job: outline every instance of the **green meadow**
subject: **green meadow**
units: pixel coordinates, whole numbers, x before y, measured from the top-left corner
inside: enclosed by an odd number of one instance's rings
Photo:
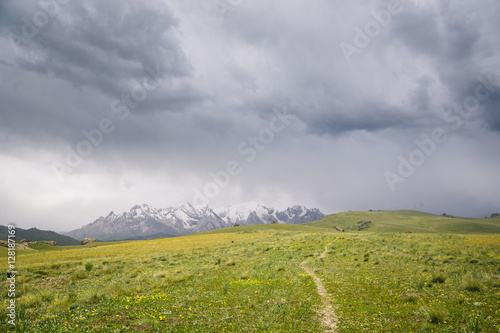
[[[304,225],[331,228],[335,225],[341,228],[345,228],[355,224],[359,221],[372,221],[373,225],[368,230],[372,232],[407,232],[409,231],[419,233],[451,233],[455,234],[486,233],[495,233],[500,234],[500,217],[479,219],[480,218],[469,218],[457,217],[449,215],[445,216],[410,210],[402,210],[398,211],[347,212],[329,215],[317,221],[307,223]]]
[[[181,237],[141,241],[94,243],[83,246],[53,246],[35,243],[32,250],[17,250],[16,261],[16,328],[7,323],[8,284],[4,273],[1,278],[2,298],[0,332],[343,332],[500,332],[500,219],[466,219],[407,211],[391,211],[337,213],[314,222],[300,225],[261,225],[230,228]],[[369,227],[361,231],[352,228],[345,232],[336,231],[333,226],[345,228],[363,220],[371,220]],[[7,248],[0,248],[0,259],[5,270],[7,266]],[[318,289],[318,282],[325,289],[323,295]],[[333,310],[327,316],[325,308]]]

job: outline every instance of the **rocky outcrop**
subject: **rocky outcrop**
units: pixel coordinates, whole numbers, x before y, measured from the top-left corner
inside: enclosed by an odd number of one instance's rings
[[[357,223],[358,231],[360,231],[364,229],[368,228],[371,223],[371,221],[360,221]]]
[[[17,247],[15,248],[32,250],[32,249],[28,247],[30,246],[37,243],[43,243],[48,244],[54,246],[58,246],[58,243],[55,241],[31,241],[27,239],[23,239],[20,241],[15,243],[16,246]],[[0,241],[0,246],[7,247],[8,247],[8,242],[6,241]]]
[[[85,245],[93,242],[97,242],[97,240],[92,238],[85,238],[81,241],[81,245]]]
[[[29,246],[38,243],[42,243],[47,244],[53,246],[58,246],[58,243],[55,241],[37,241],[21,240],[21,243],[26,246]]]
[[[347,227],[343,229],[338,228],[340,227],[335,226],[332,228],[334,228],[338,231],[343,232],[348,229],[358,228],[356,229],[359,231],[360,231],[369,227],[372,223],[371,221],[360,221],[355,224]]]

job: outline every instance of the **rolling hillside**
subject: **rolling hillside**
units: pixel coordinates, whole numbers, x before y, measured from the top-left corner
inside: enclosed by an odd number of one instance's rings
[[[334,228],[334,225],[341,229],[347,228],[346,232],[374,232],[389,233],[393,232],[432,233],[461,234],[477,234],[500,233],[500,217],[483,219],[456,217],[448,215],[444,216],[411,210],[385,211],[359,211],[338,213],[326,216],[318,220],[298,225],[280,224],[252,225],[219,229],[200,233],[201,234],[240,233],[245,233],[276,230],[277,231],[292,231],[314,233],[322,233],[326,232],[341,233]],[[357,227],[348,228],[352,226],[356,226],[359,221],[371,221],[367,228],[359,231]]]
[[[288,231],[310,233],[329,233],[338,232],[331,228],[327,228],[319,226],[313,226],[308,224],[276,224],[254,225],[241,226],[237,227],[232,227],[226,228],[203,232],[195,234],[196,235],[214,234],[237,233],[256,233],[261,232],[284,231]]]
[[[365,212],[350,212],[312,223],[324,226],[270,224],[228,228],[186,236],[151,240],[94,243],[83,246],[50,246],[38,243],[33,250],[16,250],[16,310],[18,314],[16,331],[29,333],[102,332],[257,332],[478,332],[497,333],[500,328],[498,313],[500,301],[500,234],[458,235],[439,233],[338,232],[328,224],[349,224],[365,218]],[[422,230],[443,228],[450,225],[445,218],[429,214],[408,212],[374,212],[372,216],[373,225],[369,230],[405,230],[418,225]],[[0,307],[0,332],[12,331],[13,327],[7,320],[8,308]],[[0,288],[8,290],[10,283],[4,273],[0,278]],[[0,248],[0,258],[7,267],[7,248]],[[0,298],[2,304],[10,301],[5,292]],[[478,227],[480,221],[460,221]],[[406,215],[406,224],[396,216]],[[385,216],[384,224],[377,220]],[[493,225],[499,221],[491,219]]]
[[[380,211],[362,211],[338,213],[326,216],[319,220],[303,224],[306,226],[319,227],[331,229],[336,226],[342,229],[354,225],[360,221],[371,221],[370,226],[362,231],[377,232],[406,232],[410,231],[416,233],[447,233],[454,234],[477,233],[500,233],[500,217],[486,219],[455,217],[448,215],[444,216],[410,210],[389,211],[383,210]],[[354,228],[346,231],[354,231],[358,229]]]
[[[28,239],[32,241],[56,241],[60,245],[79,245],[81,242],[68,236],[62,235],[50,230],[42,230],[35,228],[26,229],[20,228],[16,228],[16,241],[20,241],[22,239]],[[7,240],[8,230],[6,226],[0,225],[0,240]]]

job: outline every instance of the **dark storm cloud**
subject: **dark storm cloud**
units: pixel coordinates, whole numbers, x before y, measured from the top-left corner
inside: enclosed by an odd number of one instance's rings
[[[11,34],[11,41],[22,51],[26,51],[27,57],[17,57],[17,65],[27,70],[61,78],[76,86],[89,86],[97,88],[101,92],[113,96],[130,87],[130,80],[144,75],[146,65],[154,68],[158,65],[172,77],[181,77],[189,74],[190,68],[180,47],[175,31],[177,22],[168,9],[156,2],[149,2],[145,5],[133,1],[79,2],[73,1],[59,9],[58,14],[48,19],[47,23],[39,27],[32,23],[24,22],[40,9],[35,1],[30,1],[21,9],[16,10],[11,16],[17,16],[17,20],[9,20]]]
[[[391,88],[394,84],[394,78],[387,73],[387,69],[374,63],[369,68],[356,66],[346,67],[345,60],[339,50],[338,44],[341,40],[336,34],[328,35],[339,27],[343,11],[341,7],[323,2],[317,2],[314,12],[308,4],[294,2],[293,7],[284,16],[279,14],[279,7],[271,2],[264,11],[257,5],[248,5],[245,11],[237,11],[223,22],[225,28],[224,32],[257,49],[264,49],[278,66],[277,75],[284,79],[275,81],[270,99],[283,100],[298,106],[292,111],[308,128],[308,132],[322,135],[327,134],[335,136],[352,131],[364,130],[372,132],[393,128],[402,129],[421,125],[415,121],[422,113],[426,113],[430,103],[429,88],[432,84],[432,80],[424,75],[413,80],[417,87],[410,93],[406,93],[409,105],[387,104],[386,97],[392,94]],[[414,27],[426,22],[419,21],[417,16],[414,23],[403,28],[408,33],[412,32]],[[414,34],[423,34],[416,38],[427,47],[433,47],[424,41],[427,36],[419,29]],[[345,25],[362,26],[366,21],[366,17],[358,21],[346,22]],[[433,36],[437,45],[440,36],[434,36],[430,27],[428,35]],[[393,17],[393,22],[405,20],[405,17]],[[372,92],[380,89],[384,84],[388,86],[380,93]],[[379,5],[363,9],[368,13]],[[379,76],[379,82],[370,82],[373,78]],[[258,19],[261,25],[251,24]],[[380,50],[388,45],[379,45]]]
[[[314,129],[314,133],[321,134],[328,134],[334,136],[340,135],[343,133],[353,131],[363,131],[374,132],[392,128],[398,128],[403,129],[411,126],[415,124],[415,118],[402,114],[400,110],[394,109],[388,109],[378,108],[373,105],[366,105],[365,112],[359,111],[353,115],[348,113],[344,114],[337,112],[330,112],[326,111],[321,113],[306,120],[306,122],[311,129]]]
[[[362,51],[359,62],[351,64],[352,72],[342,68],[345,63],[334,50],[338,37],[325,38],[321,33],[331,31],[338,25],[338,20],[324,26],[326,16],[338,18],[339,7],[318,3],[316,9],[321,8],[322,14],[310,11],[308,6],[295,3],[288,16],[279,16],[276,5],[270,4],[265,11],[257,10],[255,6],[249,6],[248,10],[237,12],[223,23],[233,35],[253,46],[266,49],[281,67],[281,71],[288,80],[282,87],[283,93],[302,106],[297,112],[298,117],[307,125],[311,133],[338,135],[346,132],[359,130],[374,131],[389,129],[399,130],[419,127],[421,131],[430,126],[437,126],[441,121],[442,105],[462,102],[464,98],[474,93],[480,75],[493,71],[495,67],[486,65],[499,50],[494,48],[496,36],[491,32],[499,26],[496,19],[500,6],[496,1],[485,4],[463,3],[456,5],[443,1],[433,5],[424,5],[404,1],[402,13],[394,16],[385,31],[374,39],[375,47]],[[405,103],[388,105],[387,100],[399,84],[392,82],[384,73],[387,69],[380,66],[388,55],[396,50],[406,52],[403,61],[419,68],[422,61],[431,63],[431,67],[421,73],[406,78],[409,85],[406,92],[398,97]],[[368,81],[376,76],[378,86],[386,86],[386,90],[378,94],[365,93],[363,79]],[[436,93],[441,84],[452,100],[441,100]],[[363,26],[368,20],[364,19],[343,24],[352,24],[352,29]],[[494,121],[492,109],[487,116],[483,115],[485,121]],[[484,106],[491,109],[495,100],[493,96]],[[249,23],[256,20],[257,14],[261,23],[257,26]],[[384,2],[379,2],[374,8],[383,8]],[[373,60],[369,68],[363,67],[368,61]],[[371,12],[368,5],[365,12]],[[289,18],[294,18],[292,25]]]
[[[421,209],[478,214],[495,207],[499,185],[497,179],[500,120],[500,48],[498,41],[500,6],[499,1],[465,2],[415,0],[402,2],[402,9],[348,61],[339,44],[355,44],[356,34],[375,20],[373,12],[386,10],[390,1],[374,0],[360,2],[280,0],[147,1],[125,0],[61,1],[58,11],[37,27],[31,22],[42,19],[43,10],[38,1],[0,0],[0,174],[16,176],[0,178],[0,210],[10,218],[36,223],[41,215],[62,225],[77,215],[80,225],[112,210],[124,210],[141,201],[161,207],[193,200],[193,188],[201,188],[211,180],[210,174],[224,169],[229,160],[238,160],[243,170],[210,204],[215,205],[264,200],[264,205],[303,203],[329,212],[352,209],[413,208],[419,203]],[[448,138],[393,195],[382,176],[386,170],[396,170],[399,156],[407,157],[416,147],[415,140],[426,138],[436,127],[445,127]],[[82,132],[98,129],[101,119],[110,119],[115,128],[59,183],[53,172],[53,162],[66,163],[68,153],[87,139]],[[456,112],[453,105],[463,103],[491,73],[495,89],[466,120],[458,131],[443,119],[444,112]],[[133,91],[140,92],[151,70],[156,73],[149,83],[161,83],[140,100],[130,100]],[[283,130],[272,132],[269,143],[252,146],[251,141],[269,139],[271,124],[276,117],[285,117],[287,123]],[[458,191],[464,179],[474,172],[465,194]],[[256,155],[254,160],[246,161],[249,155],[237,150],[241,144]],[[458,204],[475,196],[470,205]],[[466,174],[455,166],[467,166]],[[33,202],[31,209],[25,210],[26,202]]]
[[[455,65],[458,60],[467,59],[475,52],[475,44],[481,36],[479,30],[484,22],[479,17],[473,18],[472,15],[476,10],[485,11],[486,5],[482,8],[476,4],[471,3],[456,7],[444,5],[445,2],[439,2],[442,4],[435,7],[430,7],[423,9],[415,5],[407,4],[410,8],[402,12],[398,18],[392,22],[391,30],[391,35],[397,38],[418,55],[423,55],[432,57],[439,61],[445,57],[449,60],[448,64]]]
[[[259,87],[255,72],[228,64],[233,83],[240,87],[236,93],[250,106],[256,100],[267,100],[264,104],[274,104],[281,99],[292,99],[302,107],[296,111],[299,118],[308,126],[311,133],[336,135],[355,130],[376,131],[391,128],[404,128],[412,125],[413,120],[425,114],[431,106],[429,87],[435,83],[426,74],[413,78],[414,88],[407,93],[408,105],[387,105],[383,95],[353,93],[353,88],[364,85],[343,68],[343,60],[339,56],[336,36],[327,39],[322,33],[334,29],[339,22],[326,23],[333,17],[338,18],[339,6],[318,2],[314,12],[309,5],[297,3],[282,16],[281,7],[274,3],[267,5],[265,11],[258,5],[246,4],[245,10],[230,12],[223,20],[221,33],[230,38],[237,37],[242,44],[264,49],[280,66],[280,73],[288,82],[280,86],[283,81],[275,80],[267,97],[247,95]],[[159,2],[149,2],[145,5],[133,1],[79,2],[73,1],[59,9],[58,13],[30,40],[14,39],[26,57],[17,57],[12,65],[44,75],[60,78],[77,87],[89,87],[113,99],[129,92],[147,72],[144,67],[160,65],[169,83],[177,78],[184,82],[151,95],[140,105],[141,112],[186,111],[191,105],[198,105],[210,95],[194,87],[190,78],[194,69],[180,44],[179,21],[168,7]],[[458,101],[471,93],[483,68],[480,61],[483,51],[480,44],[481,38],[492,38],[482,33],[485,24],[496,24],[489,21],[500,6],[494,3],[488,8],[473,3],[455,7],[443,2],[434,8],[405,3],[405,10],[392,20],[383,43],[377,46],[378,56],[394,46],[389,36],[404,44],[415,57],[423,56],[431,59],[436,76]],[[3,3],[2,30],[22,35],[23,17],[29,18],[40,8],[34,1],[22,3],[10,1]],[[383,2],[374,4],[372,8],[383,8]],[[360,20],[351,24],[362,27],[364,22]],[[493,111],[485,119],[494,121]],[[308,106],[315,103],[321,104],[313,110]],[[374,75],[383,70],[374,68],[374,73],[365,75]],[[260,25],[251,24],[258,16]],[[492,98],[487,105],[494,107]]]
[[[70,143],[81,141],[81,131],[94,125],[99,118],[112,116],[110,108],[114,101],[131,94],[132,89],[141,86],[145,77],[154,73],[154,78],[147,81],[151,84],[161,81],[162,85],[150,93],[138,108],[129,108],[129,112],[145,114],[149,112],[179,112],[203,100],[206,94],[194,88],[188,81],[193,69],[181,47],[177,30],[178,22],[169,8],[159,1],[141,3],[134,1],[90,1],[84,2],[72,1],[47,15],[37,1],[7,1],[2,3],[0,30],[5,38],[2,76],[9,84],[1,91],[3,106],[1,117],[4,130],[12,133],[23,132],[26,137],[32,137],[34,141],[51,141],[51,136]],[[18,98],[29,93],[30,99]],[[156,137],[150,130],[146,136]],[[53,78],[64,80],[66,85]],[[138,134],[137,140],[146,137]],[[43,17],[46,21],[36,21]]]
[[[485,117],[486,123],[489,127],[492,130],[500,132],[500,94],[498,93],[493,95],[484,103],[485,111]],[[500,82],[498,87],[496,88],[500,90]]]
[[[406,46],[417,57],[425,57],[432,65],[432,69],[436,76],[451,96],[451,100],[443,104],[460,104],[468,96],[474,95],[476,86],[484,81],[486,77],[493,74],[497,82],[500,78],[496,61],[492,62],[493,57],[498,57],[500,49],[495,32],[500,28],[498,17],[500,10],[500,4],[495,1],[480,3],[467,2],[458,4],[442,1],[437,6],[421,10],[412,6],[410,10],[402,13],[400,19],[394,21],[391,35]],[[497,130],[497,121],[500,108],[498,101],[499,89],[498,85],[495,92],[482,104],[486,111],[481,115],[491,129]],[[424,94],[421,99],[422,103],[427,104],[428,95]]]

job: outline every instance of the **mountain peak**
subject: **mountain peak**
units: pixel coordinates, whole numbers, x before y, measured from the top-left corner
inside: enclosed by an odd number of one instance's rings
[[[291,223],[295,224],[309,222],[325,216],[317,209],[308,209],[303,206],[296,205],[283,211],[279,211],[256,202],[245,203],[216,209],[211,209],[207,204],[194,206],[190,203],[185,203],[178,207],[170,207],[163,209],[157,209],[146,204],[133,206],[130,211],[117,215],[112,212],[107,217],[101,217],[95,221],[79,229],[69,232],[69,236],[79,239],[89,237],[104,240],[114,240],[131,239],[158,234],[180,235],[229,227],[235,224],[243,225],[256,224],[267,224],[273,221],[280,223]]]

